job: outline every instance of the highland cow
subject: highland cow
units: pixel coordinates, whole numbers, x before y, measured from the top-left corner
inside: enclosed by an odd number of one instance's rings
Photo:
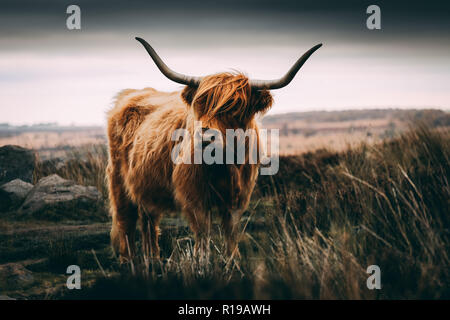
[[[163,214],[180,208],[195,236],[195,252],[207,252],[211,220],[211,213],[214,209],[220,217],[228,254],[237,253],[236,225],[248,204],[258,176],[259,160],[255,163],[231,164],[203,164],[173,162],[172,153],[177,143],[172,137],[176,130],[182,128],[190,132],[189,138],[180,142],[179,148],[184,155],[193,153],[195,143],[191,143],[196,133],[195,122],[201,121],[203,130],[214,129],[225,135],[226,129],[252,129],[256,134],[256,142],[246,144],[246,161],[250,152],[260,144],[255,116],[268,110],[272,105],[272,97],[269,90],[286,86],[313,52],[322,45],[317,45],[308,51],[300,58],[283,78],[276,80],[249,80],[245,75],[237,73],[221,73],[203,77],[190,77],[175,72],[168,68],[149,44],[142,39],[136,38],[145,48],[163,74],[171,80],[187,86],[181,91],[168,93],[149,88],[140,90],[126,89],[118,94],[115,105],[108,115],[109,158],[107,172],[110,206],[112,221],[111,239],[113,247],[120,253],[121,261],[126,261],[135,254],[135,232],[138,219],[140,224],[144,254],[159,259],[160,253],[158,242],[160,220]]]

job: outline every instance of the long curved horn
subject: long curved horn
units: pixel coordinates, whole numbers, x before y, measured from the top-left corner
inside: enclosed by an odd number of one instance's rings
[[[278,89],[287,86],[292,80],[303,65],[314,52],[322,46],[322,44],[318,44],[302,55],[286,74],[282,78],[275,80],[250,80],[251,88],[257,90],[269,90]],[[149,54],[159,69],[166,77],[175,82],[186,85],[194,86],[198,86],[202,78],[200,77],[189,76],[178,73],[169,68],[162,60],[153,48],[142,38],[136,37],[135,39],[141,43]]]
[[[162,60],[152,47],[142,38],[136,37],[135,39],[141,43],[144,47],[155,63],[161,72],[169,79],[175,82],[186,85],[194,86],[198,86],[201,80],[201,77],[196,77],[184,75],[176,72],[169,68]]]
[[[267,89],[265,90],[278,89],[287,86],[292,80],[303,65],[314,52],[322,46],[322,44],[318,44],[310,49],[300,57],[297,61],[291,68],[282,78],[275,80],[250,80],[251,87],[256,90],[260,90]]]

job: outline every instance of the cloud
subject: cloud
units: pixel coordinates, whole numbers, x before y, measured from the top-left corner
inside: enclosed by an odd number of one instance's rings
[[[378,106],[434,106],[449,107],[450,95],[450,71],[442,67],[449,64],[449,23],[447,5],[437,6],[435,1],[420,2],[412,1],[379,2],[382,9],[382,31],[368,31],[365,26],[365,3],[360,1],[236,1],[219,2],[209,1],[118,1],[114,0],[78,1],[82,11],[82,31],[70,31],[66,29],[66,3],[59,1],[2,1],[0,13],[0,48],[0,86],[2,122],[27,123],[37,122],[84,123],[103,123],[105,111],[110,107],[113,96],[121,89],[152,86],[160,90],[178,90],[180,86],[169,81],[161,75],[134,36],[141,36],[148,40],[173,69],[188,74],[203,75],[234,68],[248,73],[251,77],[272,78],[281,76],[302,53],[320,41],[325,44],[308,62],[290,86],[275,92],[276,102],[272,112]]]

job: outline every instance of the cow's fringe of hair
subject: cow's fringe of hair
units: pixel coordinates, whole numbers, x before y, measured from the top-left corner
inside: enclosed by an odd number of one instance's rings
[[[249,100],[251,93],[251,88],[249,84],[249,80],[244,74],[238,73],[220,73],[204,77],[199,86],[193,99],[192,104],[196,106],[196,111],[207,117],[209,121],[214,118],[220,117],[221,114],[225,113],[229,116],[242,120],[254,113],[249,108]]]

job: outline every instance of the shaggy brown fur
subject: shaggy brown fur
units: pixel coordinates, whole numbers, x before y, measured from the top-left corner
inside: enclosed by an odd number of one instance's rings
[[[213,128],[221,131],[225,138],[225,129],[259,129],[255,120],[255,114],[266,111],[272,105],[272,97],[268,91],[251,91],[247,77],[241,74],[223,73],[205,77],[197,88],[187,87],[180,92],[165,93],[149,88],[138,90],[127,89],[118,94],[115,106],[108,115],[109,162],[107,169],[111,215],[113,221],[111,236],[113,246],[120,254],[123,261],[135,254],[135,231],[138,217],[140,221],[144,253],[159,258],[158,236],[160,231],[158,227],[162,214],[180,207],[195,235],[195,247],[197,252],[205,250],[210,227],[210,213],[212,208],[217,207],[220,215],[229,253],[236,248],[235,224],[248,205],[258,174],[258,164],[244,164],[240,165],[226,164],[175,164],[171,158],[171,152],[177,142],[171,140],[172,134],[176,129],[185,128],[191,133],[191,141],[194,136],[194,121],[202,121],[203,127]],[[181,154],[193,154],[193,142],[181,141]]]

